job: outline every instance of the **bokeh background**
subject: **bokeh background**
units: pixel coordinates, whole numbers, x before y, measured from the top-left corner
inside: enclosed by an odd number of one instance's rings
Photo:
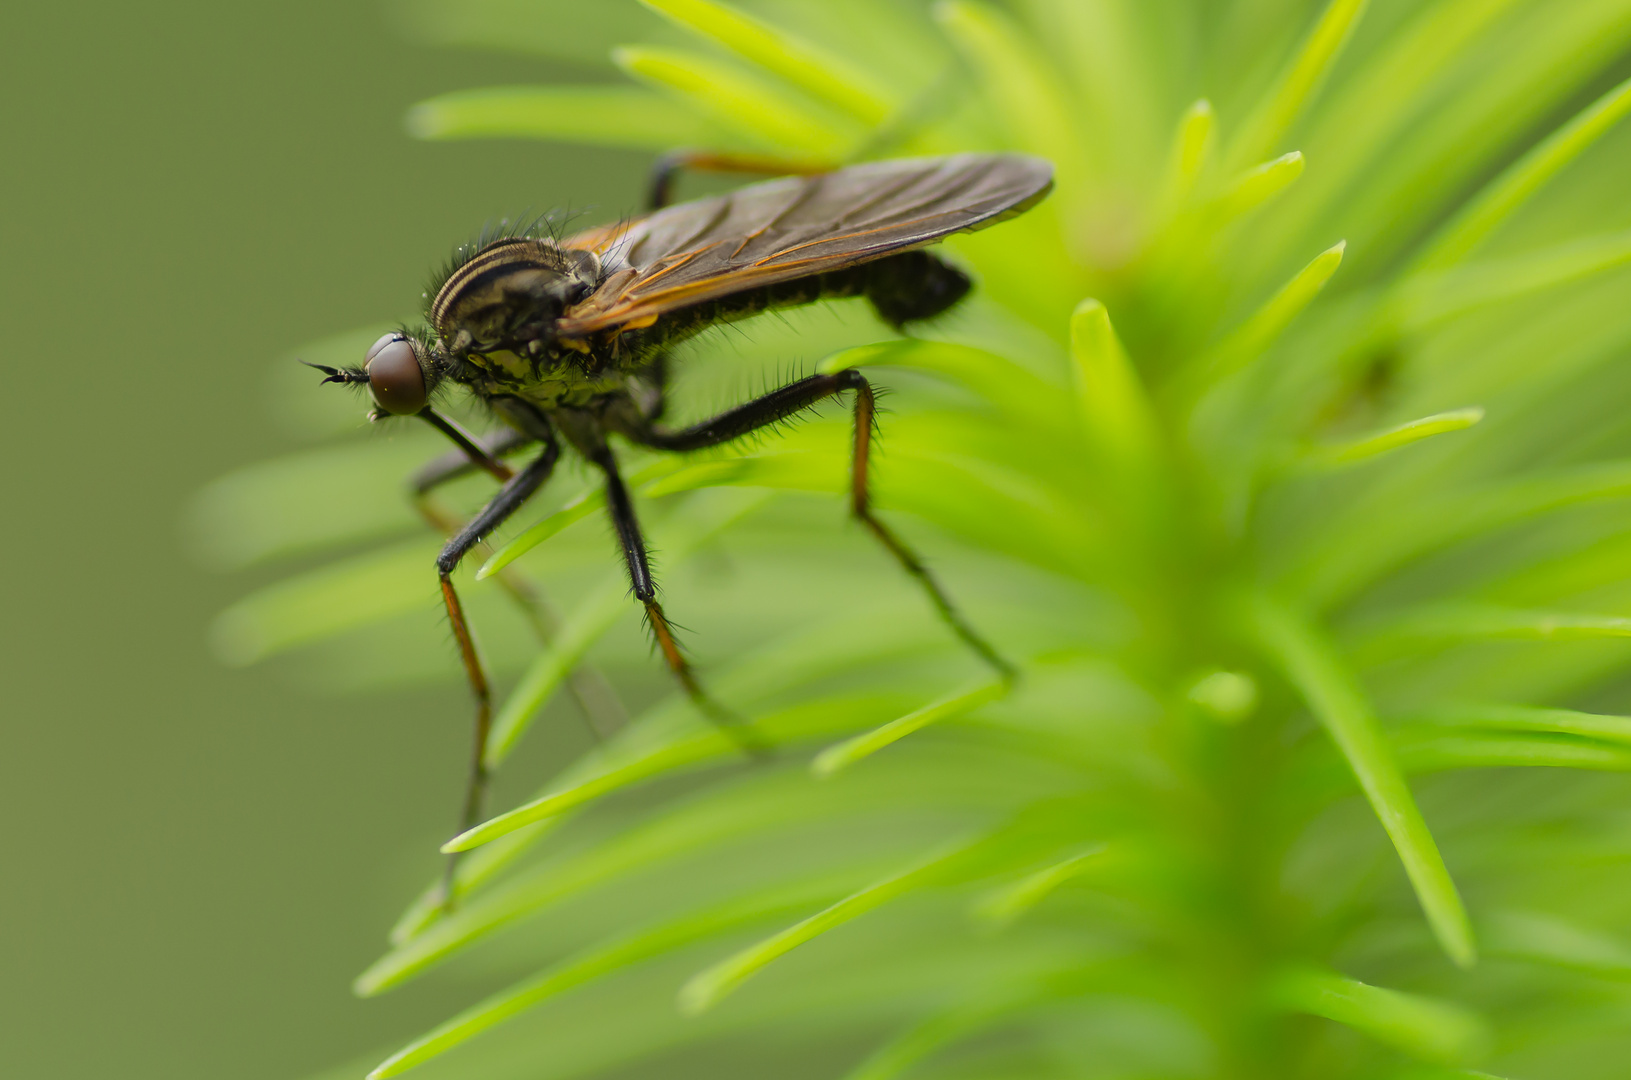
[[[435,991],[364,1003],[350,996],[349,981],[375,955],[404,898],[423,884],[434,840],[446,832],[466,754],[465,708],[451,690],[336,699],[312,694],[276,667],[229,671],[210,656],[204,637],[210,618],[260,579],[211,573],[190,550],[182,523],[190,500],[206,480],[295,444],[264,404],[270,370],[302,343],[413,311],[425,273],[480,221],[531,207],[599,205],[612,215],[636,203],[646,163],[639,155],[516,143],[485,144],[473,169],[467,145],[417,143],[402,132],[402,113],[414,101],[457,86],[597,76],[564,63],[421,46],[399,12],[374,0],[220,4],[166,0],[136,5],[104,1],[10,5],[3,19],[5,167],[0,172],[4,342],[5,591],[0,812],[8,838],[0,900],[0,1074],[8,1077],[296,1077],[360,1055],[369,1059],[451,1011]]]
[[[403,12],[413,1],[206,6],[53,5],[8,13],[8,168],[3,172],[9,574],[0,796],[21,856],[9,860],[0,890],[0,1076],[351,1076],[474,997],[469,986],[435,981],[371,1002],[356,1002],[347,984],[382,947],[383,930],[434,869],[467,754],[464,704],[449,658],[420,627],[409,652],[405,638],[375,624],[330,650],[328,689],[341,687],[349,649],[367,646],[370,663],[351,666],[404,674],[399,686],[352,680],[349,694],[322,696],[324,682],[276,657],[269,665],[230,671],[211,657],[204,629],[226,607],[263,583],[318,564],[296,558],[224,575],[184,524],[213,479],[308,444],[313,427],[356,405],[321,390],[291,355],[311,342],[409,314],[428,269],[477,224],[507,213],[565,205],[612,218],[636,204],[647,161],[639,155],[538,143],[417,143],[402,128],[405,108],[427,96],[464,87],[552,81],[596,82],[611,38],[595,38],[594,17],[611,9],[560,3],[535,18],[540,0],[483,0],[488,39],[511,11],[517,37],[510,54],[458,49],[462,28],[441,24],[432,50]],[[1582,35],[1573,73],[1515,61],[1554,54],[1513,44],[1556,9],[1607,25],[1626,1],[1519,6],[1524,14],[1457,62],[1509,98],[1490,98],[1491,131],[1430,105],[1431,124],[1409,129],[1397,173],[1368,173],[1353,205],[1325,190],[1334,222],[1329,234],[1309,217],[1245,246],[1242,267],[1266,289],[1304,226],[1323,244],[1370,223],[1382,254],[1360,236],[1345,274],[1373,282],[1389,273],[1388,244],[1430,222],[1397,226],[1388,209],[1419,166],[1422,175],[1473,191],[1529,143],[1490,133],[1507,122],[1546,132],[1627,74],[1614,34]],[[1549,334],[1617,326],[1610,313],[1619,278],[1576,300],[1580,308],[1550,308],[1551,296],[1478,323],[1487,339],[1451,337],[1451,356],[1429,355],[1446,379],[1396,420],[1492,397],[1480,432],[1491,473],[1623,453],[1621,353],[1580,347],[1579,367],[1548,384]],[[1238,117],[1272,77],[1299,32],[1291,0],[1242,0],[1229,35],[1198,48],[1198,37],[1162,49],[1173,112],[1216,83],[1220,117]],[[1586,230],[1623,229],[1624,124],[1490,246],[1495,253],[1531,251]],[[1573,886],[1565,850],[1553,865],[1496,831],[1480,851],[1508,857],[1491,876],[1622,929],[1624,889]],[[1516,813],[1548,813],[1530,792],[1623,805],[1610,782],[1527,776],[1525,786],[1446,789],[1484,792]],[[761,348],[795,363],[820,356],[855,331],[859,341],[877,330],[823,315],[769,333],[802,340],[803,352]],[[515,773],[537,776],[574,755],[588,736],[564,723],[542,724]],[[1417,10],[1405,0],[1379,5],[1351,55],[1361,57]],[[678,574],[666,580],[710,649],[730,644]],[[634,708],[666,686],[652,665],[613,672]],[[1462,175],[1446,165],[1462,135],[1500,145]],[[1624,534],[1621,504],[1558,542]],[[1624,713],[1623,679],[1575,703]],[[1411,614],[1418,584],[1399,585],[1376,602]],[[1451,683],[1495,667],[1485,651],[1446,671]],[[1343,123],[1328,122],[1322,150],[1357,146]],[[1082,293],[1066,274],[1054,282],[1062,315]],[[1322,515],[1290,496],[1286,520],[1307,524]],[[374,507],[398,490],[381,482],[356,497]],[[1416,913],[1397,880],[1390,910]],[[1386,962],[1361,974],[1392,984]],[[1576,1001],[1557,997],[1558,1015],[1577,1016]],[[322,402],[305,418],[288,401]],[[957,590],[978,617],[979,592]],[[1368,833],[1390,874],[1392,854]],[[1503,1018],[1535,1010],[1502,1002]]]

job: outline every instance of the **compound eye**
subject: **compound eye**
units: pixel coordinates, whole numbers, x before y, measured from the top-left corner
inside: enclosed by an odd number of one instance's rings
[[[397,415],[410,415],[418,412],[426,405],[426,389],[423,374],[411,342],[400,334],[387,334],[374,343],[368,351],[364,366],[369,375],[369,384],[375,401],[384,411]]]

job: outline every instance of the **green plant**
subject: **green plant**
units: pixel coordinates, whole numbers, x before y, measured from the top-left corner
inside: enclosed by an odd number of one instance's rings
[[[936,561],[953,592],[1026,671],[1011,694],[987,682],[887,561],[840,524],[845,442],[838,414],[736,452],[646,467],[643,491],[673,598],[711,686],[780,745],[772,763],[750,765],[680,700],[663,696],[529,799],[462,839],[461,907],[445,916],[422,896],[358,989],[378,994],[455,958],[522,977],[395,1056],[374,1074],[545,1077],[705,1066],[707,1076],[1386,1076],[1619,1076],[1631,1054],[1630,804],[1631,718],[1623,716],[1631,565],[1626,175],[1631,84],[1613,82],[1631,41],[1631,3],[1594,0],[1120,2],[1109,0],[764,3],[752,14],[708,0],[564,6],[533,15],[491,0],[415,7],[418,23],[450,41],[563,50],[623,35],[613,58],[632,83],[461,91],[416,106],[409,124],[423,138],[521,136],[657,149],[681,143],[829,158],[1007,147],[1055,160],[1058,191],[1029,216],[949,245],[981,281],[976,299],[919,340],[894,340],[853,306],[699,344],[687,365],[692,412],[728,396],[726,367],[800,356],[873,368],[898,391],[884,423],[879,501]],[[595,697],[593,662],[626,688],[647,668],[617,568],[579,501],[555,501],[508,550],[564,607],[542,650],[494,592],[471,602],[498,668],[520,671],[489,750],[502,758],[563,687]],[[455,677],[429,620],[429,539],[414,539],[278,583],[225,612],[216,639],[238,661],[318,642],[349,641],[341,680]],[[205,501],[218,550],[241,562],[411,530],[407,508],[374,495],[429,445],[415,435],[320,450],[223,479]],[[334,345],[349,360],[373,330]]]

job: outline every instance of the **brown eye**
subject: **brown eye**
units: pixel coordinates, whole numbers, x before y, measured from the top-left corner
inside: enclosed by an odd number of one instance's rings
[[[426,405],[426,390],[423,374],[413,348],[408,339],[398,334],[387,334],[375,342],[368,351],[364,366],[369,375],[370,389],[375,400],[383,411],[398,415],[410,415],[418,412]]]

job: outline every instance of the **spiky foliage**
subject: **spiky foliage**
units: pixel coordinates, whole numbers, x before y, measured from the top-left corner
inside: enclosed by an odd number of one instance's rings
[[[461,839],[460,908],[443,916],[421,897],[358,989],[380,994],[458,958],[519,980],[407,1047],[373,1074],[476,1077],[657,1076],[1234,1077],[1619,1076],[1631,1054],[1631,785],[1631,718],[1624,718],[1631,490],[1628,144],[1614,130],[1631,92],[1613,79],[1631,44],[1631,4],[1621,0],[1160,1],[810,0],[734,8],[709,0],[528,6],[484,3],[418,5],[418,23],[451,41],[570,52],[613,41],[624,84],[461,91],[417,106],[409,124],[422,137],[529,137],[658,149],[683,144],[828,158],[1019,148],[1057,162],[1057,194],[1029,216],[950,246],[979,277],[978,297],[919,340],[895,340],[853,306],[698,344],[686,360],[693,415],[726,400],[729,375],[764,358],[860,366],[897,391],[883,423],[879,500],[1025,674],[1011,693],[987,681],[886,558],[841,523],[846,441],[838,413],[736,452],[673,464],[635,459],[670,595],[710,684],[779,746],[773,761],[751,765],[676,696],[662,697],[519,805]],[[541,648],[490,587],[472,603],[497,667],[518,674],[487,752],[501,761],[549,701],[570,689],[605,722],[605,691],[651,671],[624,586],[580,475],[503,552],[564,606]],[[340,638],[332,680],[455,679],[431,612],[430,539],[415,538],[264,589],[223,616],[217,638],[237,660]],[[411,531],[386,479],[426,446],[415,437],[328,448],[226,479],[208,497],[221,551],[241,561]]]

